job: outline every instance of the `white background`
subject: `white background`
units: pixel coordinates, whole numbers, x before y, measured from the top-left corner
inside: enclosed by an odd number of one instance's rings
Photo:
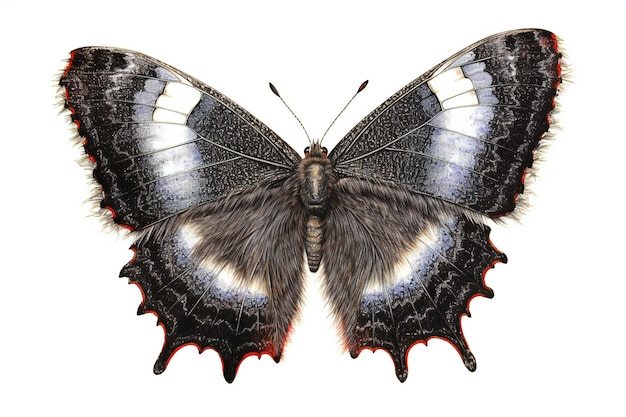
[[[1,70],[0,178],[2,233],[0,296],[0,414],[8,416],[35,415],[93,416],[106,415],[317,415],[334,411],[342,415],[624,415],[625,368],[624,301],[625,290],[623,197],[624,159],[624,37],[616,2],[504,1],[315,1],[111,1],[101,2],[3,2],[0,8]],[[456,51],[492,33],[520,27],[543,27],[559,34],[569,56],[571,80],[561,97],[560,130],[547,153],[534,188],[533,205],[520,223],[494,227],[491,240],[509,256],[509,262],[488,273],[487,282],[497,294],[493,300],[478,298],[471,303],[472,318],[463,320],[464,333],[478,361],[478,371],[469,373],[451,345],[438,339],[413,348],[409,357],[410,373],[406,384],[397,382],[389,355],[364,351],[356,361],[340,351],[334,331],[314,291],[279,365],[269,358],[244,360],[234,384],[223,381],[220,360],[212,350],[199,356],[193,346],[179,351],[161,377],[151,373],[164,337],[153,315],[134,316],[141,298],[138,289],[115,277],[130,257],[128,238],[101,230],[103,224],[89,215],[87,175],[76,162],[82,150],[71,145],[72,127],[60,113],[55,82],[71,49],[88,45],[117,46],[142,51],[195,76],[237,101],[300,151],[307,142],[298,124],[266,86],[272,80],[315,138],[320,136],[363,79],[371,81],[325,140],[330,149],[354,124],[399,88]]]

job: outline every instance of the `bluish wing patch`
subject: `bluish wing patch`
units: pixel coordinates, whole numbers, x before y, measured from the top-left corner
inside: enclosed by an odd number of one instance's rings
[[[110,208],[114,213],[116,222],[134,229],[143,228],[181,212],[263,181],[283,181],[292,174],[301,157],[268,128],[225,96],[185,74],[156,60],[135,52],[106,48],[83,48],[75,51],[60,82],[66,91],[66,104],[78,126],[80,136],[85,137],[85,150],[95,162],[94,176],[103,187],[102,206]]]
[[[387,181],[404,184],[416,192],[494,217],[507,214],[514,209],[517,195],[523,191],[523,174],[532,165],[533,152],[549,126],[549,114],[554,107],[554,99],[560,80],[560,57],[554,36],[547,31],[527,30],[495,35],[467,48],[408,85],[375,110],[345,136],[329,156],[341,176]]]

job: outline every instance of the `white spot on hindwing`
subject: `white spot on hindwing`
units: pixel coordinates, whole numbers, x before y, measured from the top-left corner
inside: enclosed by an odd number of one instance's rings
[[[153,113],[153,121],[159,122],[170,123],[185,124],[189,115],[199,102],[201,98],[200,91],[186,84],[175,82],[168,82],[163,91],[156,101],[156,108]]]
[[[373,280],[369,282],[364,291],[364,296],[382,293],[384,288],[390,288],[399,285],[408,284],[413,278],[415,274],[428,265],[431,257],[437,255],[436,247],[438,243],[439,235],[438,231],[433,223],[427,229],[423,231],[416,237],[412,247],[401,256],[399,263],[395,265],[392,277],[387,277],[382,280]]]
[[[254,277],[245,280],[238,276],[234,269],[227,265],[221,266],[211,259],[204,259],[199,267],[202,272],[198,272],[199,276],[211,277],[213,281],[205,283],[223,292],[230,293],[245,293],[247,297],[259,297],[263,298],[267,297],[267,291],[262,282]],[[180,227],[180,234],[184,250],[191,256],[194,248],[203,238],[193,224],[188,223]]]

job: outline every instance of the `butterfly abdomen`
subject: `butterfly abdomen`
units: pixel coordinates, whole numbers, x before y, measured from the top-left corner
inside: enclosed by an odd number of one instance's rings
[[[298,168],[300,183],[300,197],[307,215],[305,238],[305,248],[310,271],[316,273],[321,262],[324,233],[324,221],[328,206],[328,197],[336,180],[330,160],[326,157],[326,151],[317,142],[305,150],[305,156]]]
[[[323,226],[324,220],[317,216],[311,215],[307,217],[305,240],[305,248],[310,271],[316,273],[321,262],[323,237]]]

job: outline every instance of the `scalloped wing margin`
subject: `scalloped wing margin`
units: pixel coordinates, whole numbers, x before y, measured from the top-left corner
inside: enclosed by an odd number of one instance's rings
[[[210,348],[218,353],[222,361],[224,378],[231,383],[234,379],[239,365],[246,356],[268,354],[278,363],[282,348],[273,344],[267,320],[268,294],[258,293],[247,293],[222,284],[218,273],[201,267],[191,259],[189,245],[181,231],[162,240],[146,239],[133,245],[136,256],[122,269],[120,276],[129,278],[130,282],[138,284],[142,292],[144,299],[138,310],[138,314],[153,312],[158,318],[158,324],[163,327],[165,334],[163,347],[154,366],[155,375],[162,373],[177,350],[186,345],[195,345],[200,352]]]
[[[365,348],[387,350],[393,359],[398,379],[405,381],[408,372],[406,356],[412,345],[436,337],[446,339],[459,351],[467,368],[475,370],[475,361],[462,334],[460,322],[462,315],[469,315],[468,304],[471,298],[479,295],[493,297],[492,291],[483,284],[484,273],[497,262],[506,262],[506,256],[495,249],[489,241],[489,227],[468,217],[456,206],[417,194],[401,186],[392,186],[349,178],[338,181],[327,219],[326,249],[323,260],[325,293],[338,324],[345,344],[354,358]]]
[[[260,187],[216,202],[203,205],[161,223],[145,234],[132,246],[137,255],[122,270],[120,275],[139,285],[145,298],[137,313],[154,312],[165,331],[165,342],[154,368],[155,373],[163,373],[169,360],[180,347],[190,344],[196,345],[201,352],[208,348],[216,350],[222,359],[225,379],[230,383],[234,379],[239,365],[246,356],[268,354],[278,363],[293,323],[297,318],[303,290],[304,274],[304,243],[301,231],[305,220],[297,199],[293,199],[293,189],[296,179],[292,178],[280,187]]]
[[[442,221],[435,233],[434,240],[418,242],[418,250],[410,265],[410,272],[393,286],[367,293],[361,299],[355,332],[348,343],[351,356],[356,358],[363,349],[383,349],[391,355],[398,379],[402,382],[408,377],[408,352],[415,343],[426,343],[433,336],[450,342],[459,353],[467,369],[473,372],[476,368],[476,361],[467,344],[461,328],[462,315],[470,316],[469,303],[475,296],[493,297],[493,291],[484,285],[484,275],[498,262],[506,262],[506,256],[494,248],[488,239],[490,228],[463,217],[450,216]]]

